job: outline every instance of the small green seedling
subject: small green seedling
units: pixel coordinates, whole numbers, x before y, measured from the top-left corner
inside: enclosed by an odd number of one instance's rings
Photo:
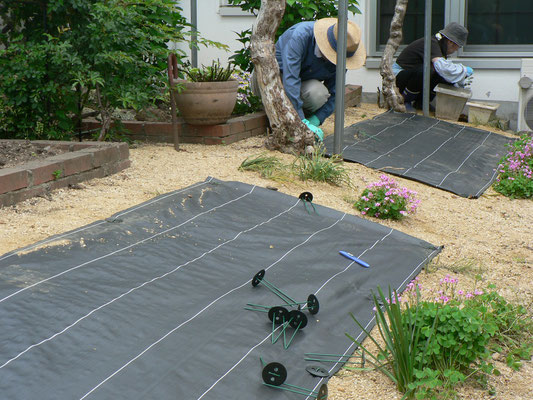
[[[60,178],[62,174],[62,170],[58,169],[59,170],[55,170],[52,174],[54,178],[54,180],[56,180]]]

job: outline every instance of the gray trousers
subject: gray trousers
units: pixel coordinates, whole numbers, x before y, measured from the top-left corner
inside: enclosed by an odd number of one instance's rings
[[[300,95],[303,102],[303,110],[306,117],[311,116],[327,102],[330,96],[330,93],[323,83],[315,79],[304,81],[302,81]],[[256,75],[254,70],[251,77],[251,88],[254,95],[261,97]]]

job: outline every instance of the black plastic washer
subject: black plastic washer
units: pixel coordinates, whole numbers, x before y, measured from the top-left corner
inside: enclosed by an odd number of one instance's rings
[[[293,310],[289,312],[289,320],[290,320],[289,324],[292,328],[297,329],[304,329],[307,324],[308,320],[305,314],[302,312],[298,310]]]
[[[253,277],[252,282],[252,286],[256,287],[262,280],[264,278],[265,274],[265,270],[263,269],[262,269]]]
[[[307,301],[307,305],[309,312],[309,313],[313,315],[318,313],[319,309],[319,302],[317,298],[314,294],[310,294],[308,297]]]
[[[276,324],[281,324],[289,320],[289,313],[287,309],[281,306],[275,306],[271,308],[270,308],[268,312],[268,316],[270,320],[271,321],[272,321]]]
[[[313,196],[311,192],[303,192],[299,195],[299,199],[310,202],[313,200]]]
[[[283,384],[287,377],[287,371],[285,367],[280,363],[276,362],[273,362],[268,364],[264,367],[262,371],[262,375],[263,381],[267,384],[275,386],[279,386]]]
[[[329,372],[325,369],[319,366],[315,365],[310,365],[306,367],[306,371],[315,377],[327,377],[329,376]]]

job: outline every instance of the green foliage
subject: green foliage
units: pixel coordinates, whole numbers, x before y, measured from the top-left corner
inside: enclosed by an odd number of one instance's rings
[[[332,17],[337,17],[337,12],[338,0],[323,0],[319,1],[311,0],[286,0],[286,6],[284,14],[276,34],[276,39],[289,28],[297,23],[304,21],[312,21],[323,18]],[[251,30],[246,30],[236,34],[238,38],[237,40],[243,44],[243,48],[236,52],[230,57],[236,65],[240,67],[243,71],[247,71],[251,72],[253,68],[250,57],[249,41],[250,43]],[[250,12],[256,15],[260,8],[261,4],[261,0],[229,0],[229,4],[239,6],[244,11]],[[354,14],[360,14],[359,5],[357,0],[348,0],[348,11]]]
[[[358,209],[362,215],[367,215],[382,219],[390,219],[397,220],[401,219],[409,213],[414,213],[416,210],[420,201],[416,199],[416,192],[405,188],[400,188],[397,183],[393,179],[386,175],[381,175],[380,181],[372,183],[363,191],[359,200],[354,204],[354,208]]]
[[[345,184],[350,185],[350,180],[346,171],[342,166],[342,160],[337,158],[323,158],[324,151],[322,147],[317,147],[311,156],[300,156],[291,165],[286,165],[282,163],[275,157],[270,157],[263,154],[253,157],[249,157],[240,165],[239,170],[244,170],[257,171],[263,177],[279,181],[286,181],[295,176],[302,180],[311,180],[319,182],[326,182],[335,185]]]
[[[71,84],[69,74],[64,71],[65,65],[69,65],[72,71],[81,69],[81,60],[73,52],[72,46],[67,42],[60,42],[49,35],[43,35],[43,40],[39,42],[27,42],[20,36],[13,38],[8,48],[0,51],[0,74],[1,78],[0,91],[0,138],[37,139],[65,139],[74,128],[74,123],[71,116],[77,111],[77,101],[70,88]]]
[[[311,180],[319,182],[326,182],[340,187],[343,184],[351,185],[350,179],[346,170],[343,166],[343,162],[341,156],[335,155],[330,158],[325,158],[325,150],[322,144],[319,146],[315,146],[311,155],[302,155],[297,158],[293,165],[293,169],[302,181]]]
[[[351,314],[353,320],[376,346],[378,350],[377,356],[371,353],[357,340],[347,333],[346,334],[367,355],[367,359],[374,367],[392,380],[400,392],[405,393],[411,398],[415,390],[409,386],[417,380],[416,373],[423,370],[423,365],[426,351],[433,338],[434,329],[437,319],[435,314],[433,323],[426,325],[420,324],[419,309],[416,305],[412,308],[408,303],[402,311],[398,295],[389,289],[389,298],[385,297],[382,289],[378,287],[378,295],[373,293],[373,301],[379,334],[384,345],[380,344],[360,322]],[[419,354],[413,349],[423,348]]]
[[[533,135],[529,134],[524,134],[517,140],[510,145],[508,153],[501,159],[497,169],[499,173],[499,175],[494,186],[495,190],[510,198],[533,198]]]
[[[377,355],[369,354],[371,364],[391,379],[408,398],[425,399],[439,399],[454,398],[456,386],[471,379],[487,388],[487,374],[500,374],[489,361],[491,352],[497,351],[504,354],[508,365],[515,370],[520,368],[522,359],[530,359],[533,347],[533,325],[530,312],[523,306],[509,303],[494,291],[477,290],[466,293],[462,290],[454,291],[458,280],[447,275],[441,282],[445,287],[434,300],[422,300],[417,282],[411,282],[401,298],[395,293],[386,298],[378,287],[379,296],[373,296],[379,334],[383,342],[383,346],[352,316],[357,324],[377,346]],[[360,343],[347,334],[363,351],[368,352]]]
[[[4,137],[36,138],[38,129],[43,133],[38,138],[66,138],[81,120],[83,107],[100,110],[102,118],[108,118],[114,108],[140,108],[160,98],[167,84],[166,68],[169,51],[167,43],[189,41],[190,33],[186,31],[189,25],[174,0],[50,0],[41,2],[43,7],[36,6],[35,2],[9,2],[0,4],[0,18],[5,24],[4,33],[0,35],[0,42],[6,49],[0,51],[0,76],[10,78],[0,85],[0,135]],[[227,46],[198,37],[198,44],[227,48]],[[183,53],[178,52],[178,63],[182,64]]]
[[[232,75],[235,71],[235,67],[228,63],[227,67],[222,67],[219,60],[213,61],[211,66],[204,66],[203,64],[201,68],[188,68],[183,71],[187,76],[189,81],[196,82],[214,82],[227,81],[233,79]]]
[[[260,173],[261,177],[271,179],[276,179],[282,175],[286,174],[287,169],[276,157],[267,155],[263,153],[256,156],[251,156],[247,158],[243,161],[239,167],[239,170],[244,171],[254,171]]]

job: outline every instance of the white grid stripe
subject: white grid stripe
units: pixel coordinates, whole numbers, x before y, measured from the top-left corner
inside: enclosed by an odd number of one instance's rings
[[[10,359],[0,366],[0,370],[18,358],[32,349],[52,340],[65,332],[98,311],[99,311],[118,300],[143,287],[156,281],[164,278],[184,267],[195,262],[229,243],[235,241],[241,234],[249,232],[289,212],[301,201],[299,199],[295,204],[286,210],[250,228],[237,233],[233,238],[226,241],[205,252],[199,256],[184,263],[161,275],[144,282],[140,285],[136,286],[96,308],[92,310],[69,325],[60,331],[45,339],[26,348],[26,349]]]
[[[440,149],[449,141],[456,138],[466,127],[467,126],[463,126],[454,136],[449,138],[445,141],[439,146],[431,153],[429,154],[424,158],[401,174],[402,176],[406,174],[411,170],[418,167],[418,165],[425,161],[426,160],[434,154]]]
[[[485,138],[482,143],[475,148],[463,161],[457,168],[455,171],[452,171],[447,174],[437,186],[438,187],[440,187],[442,184],[447,178],[450,175],[457,172],[465,163],[470,157],[470,156],[480,148],[490,136],[491,136],[492,132],[489,132],[489,133]]]
[[[221,299],[225,297],[229,294],[249,284],[250,280],[247,281],[224,294],[218,297],[192,317],[185,321],[151,344],[136,356],[103,380],[79,399],[82,400],[86,398],[105,383],[140,357],[152,348],[181,327],[194,319]],[[342,217],[329,226],[321,229],[308,236],[308,238],[299,244],[290,249],[277,260],[265,269],[267,271],[286,257],[295,250],[303,245],[316,235],[322,232],[330,229],[336,225],[344,219],[346,215],[346,212]]]
[[[436,249],[426,257],[423,261],[419,263],[396,289],[397,292],[405,283],[412,279],[413,276],[419,267],[430,259],[434,253],[440,251],[440,249]],[[346,356],[355,345],[355,342],[352,342],[348,347],[343,354],[343,357],[340,357],[338,362],[337,362],[330,368],[328,372],[331,373],[335,369],[338,364],[345,364],[341,360]],[[317,390],[324,380],[326,378],[321,378],[314,388],[312,389],[313,391]],[[375,315],[368,323],[365,327],[365,330],[368,330],[368,327],[375,321]],[[355,338],[358,342],[364,333],[364,330]],[[311,396],[307,396],[305,400],[308,400]]]
[[[226,372],[205,392],[196,400],[200,400],[202,398],[219,382],[232,370],[240,363],[241,363],[244,358],[242,358],[235,364]],[[333,279],[339,275],[347,271],[351,266],[355,264],[355,261],[352,261],[344,270],[337,273],[332,276],[323,283],[315,293],[316,294],[323,288]],[[360,257],[365,254],[369,250],[370,250],[376,246],[376,244],[382,241],[390,235],[395,230],[391,229],[387,234],[380,239],[376,240],[373,245],[363,251],[359,256]],[[256,345],[249,350],[246,355],[250,354],[251,351],[259,345]],[[410,276],[413,274],[411,272]],[[265,341],[263,340],[261,343]]]
[[[249,192],[225,203],[214,207],[208,210],[198,214],[183,222],[175,226],[158,233],[122,248],[114,251],[107,254],[85,262],[76,266],[63,271],[40,281],[36,282],[0,299],[0,303],[1,303],[8,299],[29,289],[56,278],[65,274],[71,272],[94,262],[122,252],[164,234],[176,229],[205,214],[241,199],[251,194],[256,187],[254,185]]]
[[[352,147],[360,143],[363,143],[378,136],[385,131],[400,125],[416,116],[416,114],[414,114],[408,118],[406,118],[400,122],[394,125],[391,125],[386,127],[377,133],[363,140],[357,141],[354,143],[350,145],[345,146],[342,150],[343,153],[347,148]]]
[[[412,136],[408,139],[387,152],[368,162],[364,165],[368,165],[372,163],[382,157],[387,155],[391,153],[395,150],[404,145],[418,136],[423,133],[428,131],[435,126],[441,122],[440,120],[435,123],[426,129],[423,130]]]

